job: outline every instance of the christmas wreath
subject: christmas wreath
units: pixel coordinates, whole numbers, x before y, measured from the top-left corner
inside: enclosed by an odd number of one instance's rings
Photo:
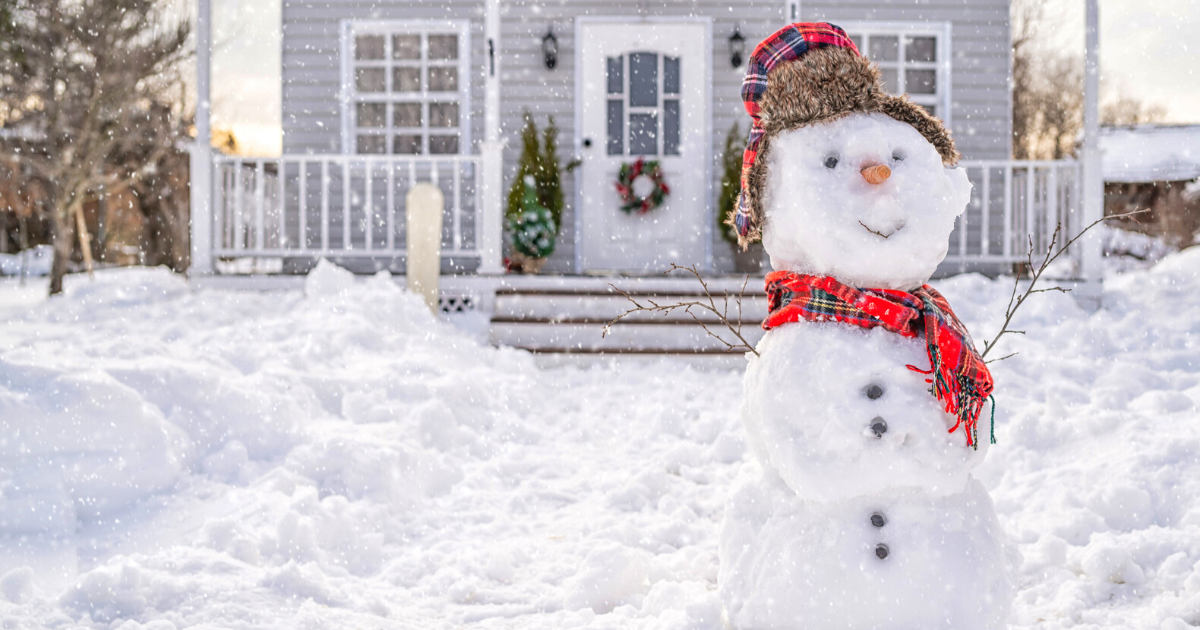
[[[632,164],[626,163],[622,164],[615,185],[622,202],[621,210],[627,214],[631,213],[644,214],[661,206],[670,190],[665,182],[661,164],[657,161],[649,161],[639,158]],[[637,195],[634,190],[634,182],[640,177],[646,177],[653,187],[649,192],[643,196]]]

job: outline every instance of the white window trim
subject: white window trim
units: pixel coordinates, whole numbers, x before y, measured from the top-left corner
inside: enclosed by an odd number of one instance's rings
[[[342,154],[357,154],[354,121],[354,72],[353,45],[355,35],[376,33],[387,35],[402,33],[455,32],[459,38],[458,80],[459,123],[459,155],[469,154],[472,148],[470,86],[471,82],[470,59],[471,54],[469,20],[340,20],[340,92],[341,142]],[[387,150],[385,156],[396,155],[392,152],[394,140],[390,132],[386,136]],[[386,92],[381,94],[378,100],[385,102],[397,102],[393,92]],[[423,113],[423,137],[427,137],[429,129],[429,116]],[[422,80],[422,101],[428,101],[427,81]],[[393,122],[389,119],[385,128],[390,130]],[[430,157],[429,152],[420,155],[411,157]]]
[[[939,22],[843,21],[832,20],[849,35],[897,35],[901,36],[900,55],[904,52],[903,38],[915,36],[932,36],[937,38],[937,61],[931,64],[914,64],[918,67],[933,67],[937,73],[938,93],[934,95],[910,95],[909,98],[916,103],[932,103],[937,105],[938,116],[948,128],[952,128],[952,68],[951,21]],[[903,94],[905,89],[903,77],[899,88]],[[864,56],[868,55],[868,50],[861,51]]]

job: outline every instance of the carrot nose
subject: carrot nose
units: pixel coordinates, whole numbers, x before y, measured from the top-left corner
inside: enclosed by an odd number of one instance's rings
[[[890,176],[891,172],[888,166],[880,164],[861,169],[861,173],[865,180],[872,184],[878,185],[887,180]]]

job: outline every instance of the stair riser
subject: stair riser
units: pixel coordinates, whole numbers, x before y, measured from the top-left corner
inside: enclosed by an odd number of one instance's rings
[[[554,321],[580,319],[609,321],[634,307],[622,296],[505,295],[498,295],[495,303],[494,318],[500,320],[525,319]],[[742,300],[741,317],[743,322],[760,322],[767,314],[767,302],[764,296],[747,297]],[[624,321],[651,320],[690,321],[691,317],[682,308],[668,314],[642,312],[630,314]],[[700,301],[698,296],[657,296],[650,298],[636,297],[641,304],[648,305],[650,299],[659,304]],[[736,318],[738,311],[737,302],[731,299],[727,317]],[[693,312],[705,319],[714,317],[705,309],[692,308]],[[723,309],[723,303],[717,299],[716,304],[719,309]]]
[[[620,324],[612,327],[608,337],[601,337],[602,326],[594,325],[519,323],[493,323],[491,330],[491,341],[495,344],[534,349],[571,349],[587,351],[610,350],[693,352],[711,350],[723,350],[727,347],[709,336],[702,327],[692,324]],[[756,344],[765,333],[758,325],[743,325],[742,334],[751,344]],[[722,326],[710,326],[711,331],[734,343],[736,339],[730,331]]]

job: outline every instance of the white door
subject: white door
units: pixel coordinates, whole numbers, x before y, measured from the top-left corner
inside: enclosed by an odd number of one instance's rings
[[[583,20],[578,25],[581,68],[577,68],[581,114],[578,134],[581,142],[580,264],[584,271],[620,271],[653,272],[669,268],[671,264],[706,266],[710,195],[710,112],[708,75],[710,24],[697,21],[616,22]],[[624,214],[615,184],[621,164],[635,162],[640,157],[661,162],[669,193],[662,205],[646,214]],[[647,182],[636,182],[639,192]]]

